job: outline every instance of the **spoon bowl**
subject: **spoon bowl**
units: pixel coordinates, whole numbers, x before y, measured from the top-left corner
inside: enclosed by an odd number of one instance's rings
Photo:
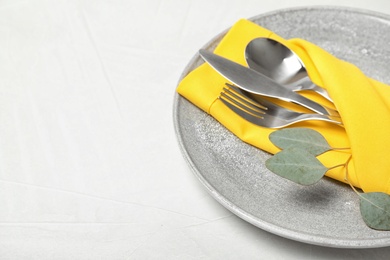
[[[332,100],[329,96],[326,90],[314,84],[310,79],[304,64],[297,55],[290,49],[278,41],[268,38],[256,38],[248,44],[245,50],[245,55],[246,61],[249,67],[261,73],[292,90],[295,91],[309,90],[314,91],[322,96],[332,102]]]

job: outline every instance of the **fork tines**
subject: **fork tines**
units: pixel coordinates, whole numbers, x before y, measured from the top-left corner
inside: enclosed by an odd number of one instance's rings
[[[265,111],[268,108],[258,103],[240,91],[236,86],[227,83],[225,84],[229,87],[224,87],[222,92],[220,93],[220,97],[219,97],[228,107],[232,109],[232,105],[238,109],[243,110],[251,115],[259,118],[263,118],[264,113],[265,115]]]

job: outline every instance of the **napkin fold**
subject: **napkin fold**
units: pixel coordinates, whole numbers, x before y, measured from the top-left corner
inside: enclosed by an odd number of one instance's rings
[[[284,39],[272,32],[248,20],[242,19],[233,25],[218,45],[214,51],[217,54],[246,66],[244,54],[246,45],[253,39],[259,37],[268,37],[281,42],[298,54],[305,65],[312,81],[327,90],[342,118],[345,127],[319,121],[308,121],[295,124],[289,127],[307,127],[320,132],[333,148],[351,148],[348,150],[342,150],[326,152],[318,157],[325,166],[330,167],[337,165],[344,164],[352,154],[352,158],[348,165],[348,182],[366,192],[372,191],[390,193],[390,160],[386,159],[390,152],[390,87],[366,76],[354,65],[336,58],[319,47],[302,39]],[[276,130],[257,126],[240,117],[224,105],[218,98],[227,81],[207,64],[202,64],[182,79],[177,88],[177,92],[204,111],[212,116],[238,137],[245,142],[273,154],[280,150],[269,141],[269,134]],[[344,182],[346,170],[344,167],[337,167],[325,173],[329,177]],[[315,99],[314,94],[310,97]]]

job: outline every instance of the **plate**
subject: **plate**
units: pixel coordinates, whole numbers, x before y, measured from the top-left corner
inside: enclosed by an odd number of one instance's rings
[[[184,157],[199,180],[216,200],[239,217],[257,227],[280,236],[305,243],[338,248],[368,248],[390,246],[390,232],[378,231],[368,228],[362,220],[359,209],[359,199],[349,186],[325,177],[317,184],[307,187],[301,186],[279,177],[265,169],[264,162],[270,155],[241,141],[210,116],[176,93],[174,101],[174,120],[176,135]],[[254,22],[277,33],[285,38],[303,38],[316,44],[340,58],[357,65],[366,75],[386,83],[390,83],[388,68],[390,61],[390,34],[382,32],[390,31],[390,17],[385,15],[363,10],[333,7],[305,7],[276,11],[251,18]],[[180,80],[192,70],[204,62],[196,54],[182,73]],[[217,45],[226,31],[213,38],[204,48],[211,50]]]

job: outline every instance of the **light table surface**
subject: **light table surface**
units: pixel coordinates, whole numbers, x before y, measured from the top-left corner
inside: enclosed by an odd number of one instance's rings
[[[361,8],[390,14],[390,2],[385,0],[357,1],[340,0],[334,1],[293,0],[289,1],[251,0],[214,1],[196,0],[105,1],[99,0],[37,1],[5,0],[0,2],[0,259],[338,259],[388,259],[390,248],[356,250],[327,248],[293,241],[269,233],[257,228],[237,217],[214,200],[195,177],[182,156],[175,135],[172,114],[174,92],[183,69],[200,47],[241,18],[249,18],[259,14],[283,8],[313,5],[332,5]]]

